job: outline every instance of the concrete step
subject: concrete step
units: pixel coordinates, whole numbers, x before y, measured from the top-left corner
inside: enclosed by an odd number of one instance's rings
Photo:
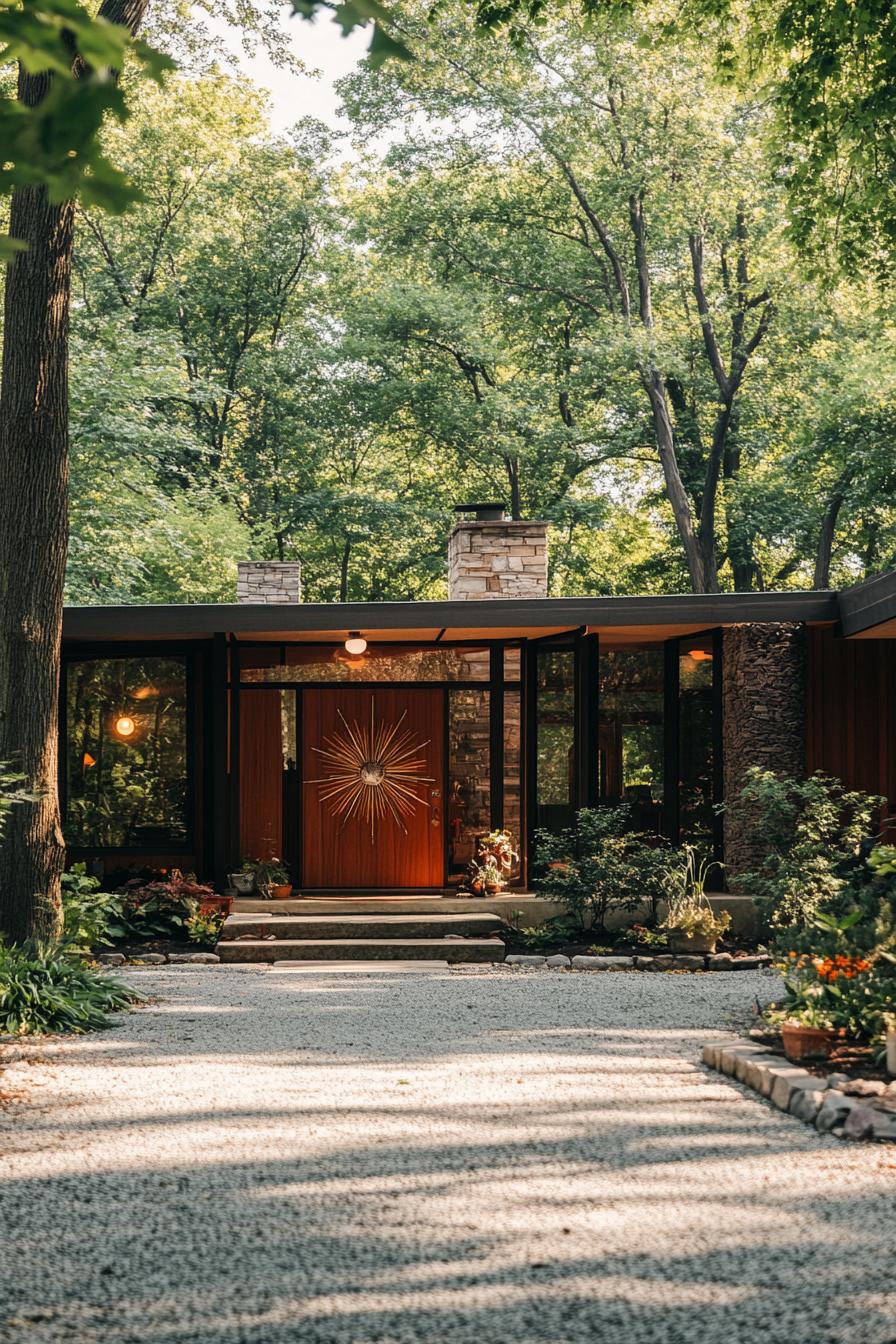
[[[263,938],[272,934],[279,939],[343,939],[347,937],[367,940],[383,938],[438,938],[448,934],[485,937],[505,928],[499,916],[491,913],[463,914],[397,914],[293,915],[236,913],[227,918],[222,933],[222,942],[245,936]]]
[[[217,944],[216,951],[224,963],[270,962],[291,960],[314,961],[346,960],[357,961],[375,961],[440,960],[450,962],[502,962],[505,956],[505,947],[498,939],[475,939],[455,940],[439,938],[353,939],[253,939],[224,940]]]

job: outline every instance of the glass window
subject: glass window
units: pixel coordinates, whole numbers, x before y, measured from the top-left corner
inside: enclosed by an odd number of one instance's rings
[[[490,831],[490,698],[487,690],[452,688],[448,693],[448,781],[449,873],[458,874],[465,871],[475,852],[477,837]]]
[[[679,648],[679,778],[680,840],[697,844],[711,852],[714,832],[713,782],[714,770],[713,698],[713,645],[711,637],[702,636],[680,641]]]
[[[187,666],[185,657],[108,658],[69,662],[67,666],[66,707],[66,840],[71,846],[107,848],[149,848],[185,843],[188,832]]]
[[[513,837],[517,850],[521,850],[522,828],[522,791],[521,786],[522,754],[521,731],[521,695],[519,691],[506,691],[504,695],[504,791],[503,824]],[[518,876],[518,866],[510,876]]]
[[[607,649],[600,647],[599,735],[601,800],[610,803],[624,802],[631,807],[635,829],[660,833],[662,829],[662,812],[664,777],[664,651],[662,647]]]
[[[443,645],[409,646],[397,644],[371,644],[362,656],[352,656],[339,644],[329,647],[314,645],[290,645],[281,656],[280,645],[269,648],[250,647],[240,649],[241,680],[245,683],[283,682],[289,683],[366,681],[399,682],[487,682],[489,678],[489,649]]]
[[[571,823],[573,814],[575,792],[574,769],[574,654],[572,649],[538,649],[536,666],[536,825],[553,831]]]

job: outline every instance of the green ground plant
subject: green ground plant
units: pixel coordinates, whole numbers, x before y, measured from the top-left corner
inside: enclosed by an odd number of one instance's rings
[[[84,954],[101,947],[112,946],[112,939],[124,937],[125,930],[122,922],[123,902],[120,894],[103,891],[97,879],[87,875],[85,864],[79,863],[63,874],[61,880],[61,891],[63,922],[62,939],[67,947]]]
[[[656,924],[659,903],[667,898],[676,860],[671,846],[654,836],[633,832],[631,810],[625,806],[579,810],[574,825],[555,835],[545,830],[536,831],[536,875],[533,885],[538,894],[561,904],[575,929],[605,934],[607,917],[616,910],[632,912],[648,904],[651,923]]]
[[[110,1024],[109,1013],[122,1010],[139,1001],[141,996],[128,985],[85,963],[63,947],[36,943],[10,946],[0,942],[0,1034],[17,1036],[83,1032],[107,1028]]]

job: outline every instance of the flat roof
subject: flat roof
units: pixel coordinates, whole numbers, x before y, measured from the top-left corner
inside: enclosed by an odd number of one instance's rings
[[[896,570],[890,570],[881,575],[840,591],[838,597],[843,634],[848,637],[863,638],[896,637]]]
[[[357,603],[236,604],[207,604],[65,607],[62,637],[69,641],[207,638],[216,632],[251,640],[342,638],[351,630],[361,630],[369,638],[418,640],[535,637],[583,628],[622,643],[644,638],[661,639],[731,624],[788,621],[835,624],[841,616],[837,592],[794,591],[642,596]]]

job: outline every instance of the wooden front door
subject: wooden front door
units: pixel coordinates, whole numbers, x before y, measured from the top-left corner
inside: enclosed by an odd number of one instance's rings
[[[340,687],[302,690],[302,885],[307,888],[386,889],[442,887],[444,877],[444,692],[439,689],[400,688],[362,689]]]

